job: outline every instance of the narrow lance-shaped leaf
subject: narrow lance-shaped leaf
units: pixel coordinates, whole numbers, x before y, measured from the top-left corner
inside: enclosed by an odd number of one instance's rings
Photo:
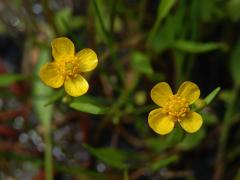
[[[109,165],[116,168],[122,169],[126,169],[128,168],[128,164],[126,162],[128,158],[129,158],[127,154],[121,151],[114,148],[108,148],[110,147],[104,148],[94,148],[89,145],[85,144],[84,145],[84,146],[89,152],[100,160]]]
[[[78,111],[84,112],[92,114],[104,114],[108,111],[108,107],[107,106],[110,102],[103,98],[99,97],[95,97],[87,95],[85,95],[72,99],[74,100],[68,103],[70,107]]]
[[[175,48],[186,52],[193,53],[203,53],[215,50],[219,50],[226,51],[228,47],[227,46],[226,44],[222,43],[208,42],[204,43],[200,42],[196,42],[183,40],[178,40],[173,44]]]
[[[222,88],[218,87],[212,91],[208,96],[204,98],[204,102],[205,101],[207,105],[210,104],[220,91],[221,89]]]
[[[93,104],[81,102],[73,102],[69,104],[70,107],[76,110],[88,113],[95,114],[104,114],[106,111],[107,110],[103,108],[95,105]]]
[[[26,76],[18,74],[3,74],[1,75],[0,76],[0,87],[6,87],[18,81],[21,81],[27,78]]]
[[[157,171],[164,167],[168,166],[168,165],[173,163],[177,161],[178,161],[179,157],[177,155],[173,155],[162,159],[159,159],[159,160],[155,162],[150,165],[150,169],[153,171]]]
[[[154,38],[160,25],[162,20],[167,16],[170,10],[173,6],[175,4],[176,0],[164,0],[160,1],[158,8],[158,11],[157,18],[154,25],[149,34],[149,37],[148,42],[151,42]]]
[[[174,4],[175,4],[176,0],[162,0],[160,3],[159,7],[158,8],[158,16],[159,20],[162,20],[166,15],[167,17],[167,15]]]

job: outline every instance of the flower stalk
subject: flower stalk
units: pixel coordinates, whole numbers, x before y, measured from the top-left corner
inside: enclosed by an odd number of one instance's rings
[[[44,159],[45,159],[44,163],[45,167],[45,174],[46,180],[53,180],[53,164],[52,153],[52,149],[51,132],[50,121],[47,123],[45,123],[45,128],[46,128],[44,132],[45,146]]]

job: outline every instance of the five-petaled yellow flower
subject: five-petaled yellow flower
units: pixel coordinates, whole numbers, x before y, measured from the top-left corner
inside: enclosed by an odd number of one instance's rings
[[[157,133],[163,135],[170,133],[174,129],[175,122],[179,122],[182,128],[189,133],[193,133],[197,131],[201,126],[203,121],[201,115],[197,113],[190,110],[189,106],[193,103],[198,99],[200,95],[200,91],[197,85],[191,82],[187,81],[181,85],[179,89],[175,95],[173,95],[172,91],[168,83],[161,82],[154,86],[151,91],[151,97],[154,102],[162,108],[152,110],[149,114],[148,119],[149,126]]]
[[[51,44],[52,48],[52,54],[54,61],[46,64],[41,67],[39,75],[42,81],[47,85],[53,88],[58,88],[64,85],[65,91],[71,96],[75,97],[80,96],[84,94],[88,91],[89,86],[87,81],[83,78],[82,74],[89,71],[93,70],[97,65],[98,61],[96,53],[92,50],[87,48],[82,50],[75,54],[75,48],[73,42],[69,39],[65,37],[61,37],[53,40]]]

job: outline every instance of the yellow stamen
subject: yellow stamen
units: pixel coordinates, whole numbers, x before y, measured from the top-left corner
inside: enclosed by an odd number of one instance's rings
[[[189,105],[186,99],[176,95],[173,95],[166,104],[163,108],[163,109],[168,115],[173,116],[175,120],[179,120],[179,118],[182,118],[186,116],[186,115],[190,110]]]
[[[72,60],[62,61],[58,63],[59,67],[59,70],[60,72],[65,78],[70,77],[76,78],[79,73],[80,73],[79,70],[79,66],[74,59]]]
[[[70,62],[66,62],[65,68],[67,75],[67,76],[76,77],[79,73],[79,68],[77,63],[73,61],[68,61]]]

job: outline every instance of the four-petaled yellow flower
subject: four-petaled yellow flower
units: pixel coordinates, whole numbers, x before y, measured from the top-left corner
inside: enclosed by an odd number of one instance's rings
[[[170,133],[174,129],[175,122],[179,122],[182,128],[189,133],[193,133],[197,131],[201,126],[203,121],[201,115],[197,113],[190,110],[189,106],[193,103],[198,99],[200,95],[200,91],[197,85],[191,82],[187,81],[181,85],[179,89],[175,95],[173,95],[172,91],[168,83],[161,82],[154,86],[151,91],[151,98],[160,108],[152,110],[149,114],[148,119],[149,126],[157,133],[163,135]]]
[[[75,97],[80,96],[84,94],[88,91],[89,86],[87,81],[83,78],[82,74],[92,70],[96,67],[98,63],[98,59],[96,53],[92,50],[87,48],[82,50],[75,54],[75,48],[73,42],[69,39],[65,37],[61,37],[53,40],[51,44],[52,48],[52,54],[54,61],[46,64],[41,67],[39,75],[42,81],[47,85],[53,88],[58,88],[64,85],[65,91],[71,96]]]

